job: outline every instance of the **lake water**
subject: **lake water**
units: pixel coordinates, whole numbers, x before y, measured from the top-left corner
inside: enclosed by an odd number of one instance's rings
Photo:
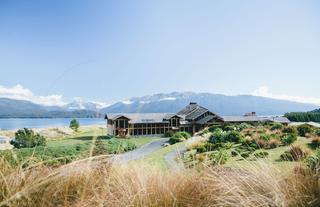
[[[10,119],[0,119],[0,129],[7,130],[15,130],[23,128],[41,128],[54,127],[69,126],[71,119],[72,118],[49,118],[51,119],[43,118],[14,118]],[[98,124],[101,125],[105,125],[106,123],[104,119],[102,118],[78,118],[77,120],[79,121],[80,125],[94,125]]]

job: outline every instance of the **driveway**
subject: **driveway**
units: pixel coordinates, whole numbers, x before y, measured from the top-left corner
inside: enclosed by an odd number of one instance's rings
[[[178,171],[179,170],[183,170],[185,168],[183,163],[182,162],[177,160],[177,158],[181,158],[181,157],[186,150],[186,147],[184,146],[181,147],[167,154],[164,158],[169,168],[169,169]]]
[[[149,155],[158,150],[164,147],[162,145],[168,141],[170,139],[166,138],[161,138],[161,139],[153,141],[135,150],[127,152],[123,154],[115,155],[114,158],[114,163],[121,164],[125,164],[131,161],[139,159],[145,156]]]

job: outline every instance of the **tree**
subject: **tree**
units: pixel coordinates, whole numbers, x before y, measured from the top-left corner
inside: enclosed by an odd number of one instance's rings
[[[69,127],[73,130],[77,132],[80,126],[79,122],[75,119],[72,119],[70,122],[70,123]]]
[[[45,146],[46,144],[46,139],[41,135],[37,133],[34,133],[34,131],[30,129],[25,128],[18,130],[15,134],[15,139],[10,142],[15,148],[29,148],[37,146]]]

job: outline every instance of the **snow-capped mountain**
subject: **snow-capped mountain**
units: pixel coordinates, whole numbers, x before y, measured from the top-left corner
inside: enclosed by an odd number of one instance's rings
[[[140,97],[136,97],[123,101],[118,102],[102,109],[100,113],[173,113],[177,112],[191,102],[196,102],[212,111],[222,115],[242,115],[248,112],[256,111],[258,115],[280,115],[287,112],[298,111],[309,111],[319,107],[315,105],[295,102],[248,95],[242,95],[230,96],[219,94],[185,92],[181,93],[177,92],[164,94],[164,93]]]
[[[76,110],[83,110],[98,111],[103,108],[107,107],[108,105],[104,103],[100,102],[93,102],[95,101],[86,102],[81,99],[75,99],[75,100],[70,103],[69,103],[62,107],[63,109],[71,111]]]

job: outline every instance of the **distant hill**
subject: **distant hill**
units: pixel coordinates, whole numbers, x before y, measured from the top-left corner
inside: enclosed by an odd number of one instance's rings
[[[309,111],[319,107],[312,104],[307,104],[261,97],[248,95],[228,96],[219,94],[201,93],[195,93],[189,92],[183,93],[173,92],[175,93],[163,94],[158,94],[147,96],[132,98],[126,101],[115,103],[101,110],[101,113],[143,113],[166,112],[176,112],[178,111],[191,102],[196,102],[212,111],[221,115],[242,115],[248,112],[256,111],[258,115],[281,115],[293,111]]]
[[[77,118],[102,117],[106,113],[175,113],[187,105],[191,102],[195,102],[220,115],[242,115],[248,112],[256,111],[258,115],[280,115],[287,112],[298,111],[304,112],[314,110],[320,107],[315,105],[294,102],[247,95],[229,96],[217,94],[203,93],[197,93],[187,92],[183,93],[173,92],[175,93],[162,94],[158,94],[147,96],[132,98],[126,101],[118,102],[102,109],[103,104],[92,102],[86,102],[79,100],[74,101],[64,106],[44,106],[27,101],[15,100],[4,98],[0,98],[0,118]]]
[[[316,109],[310,112],[316,113],[320,113],[320,108],[318,109]]]
[[[74,118],[84,118],[103,117],[99,112],[83,109],[85,110],[78,110],[68,111],[60,107],[48,107],[33,103],[28,101],[16,100],[4,98],[0,98],[0,118]]]

